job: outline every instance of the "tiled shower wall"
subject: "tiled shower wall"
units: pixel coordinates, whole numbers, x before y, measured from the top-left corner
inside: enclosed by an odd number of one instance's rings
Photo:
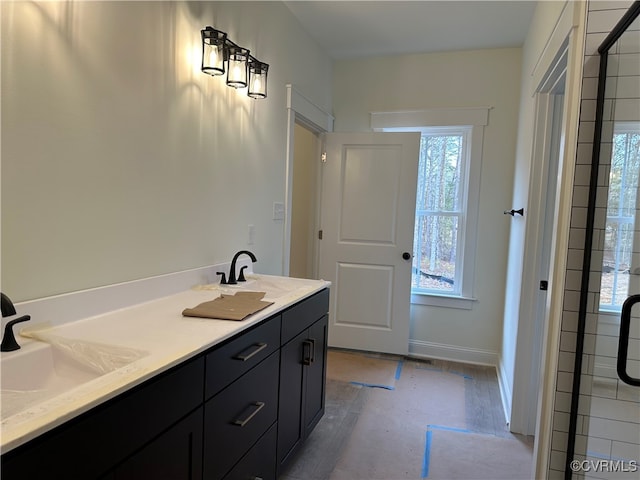
[[[599,62],[598,47],[631,5],[633,1],[590,1],[588,6],[580,117],[575,175],[573,185],[572,209],[559,358],[557,368],[557,377],[553,423],[553,429],[548,479],[563,478],[568,437],[572,384],[575,354],[582,267],[595,118]],[[593,388],[603,388],[593,382],[594,368],[606,369],[609,355],[600,355],[603,342],[596,342],[596,332],[602,333],[602,324],[598,330],[599,283],[602,254],[593,254],[587,313],[581,387],[581,393],[575,449],[576,458],[583,458],[587,448],[587,434],[594,431],[605,432],[607,425],[595,426],[585,414],[589,412],[593,392],[596,404],[602,401],[602,395],[594,393]],[[604,246],[604,236],[605,208],[601,208],[596,217],[596,233],[594,237],[594,245]],[[598,203],[602,207],[606,206],[606,191],[609,169],[606,165],[599,169],[598,185],[605,194],[604,203]],[[610,158],[611,144],[603,145],[601,158]],[[612,442],[608,440],[609,453],[615,450]],[[593,450],[592,439],[588,449]],[[634,424],[635,432],[640,427]],[[608,124],[610,130],[612,122]]]

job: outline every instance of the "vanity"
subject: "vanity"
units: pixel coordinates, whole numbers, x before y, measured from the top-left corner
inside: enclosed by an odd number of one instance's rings
[[[119,371],[114,371],[69,394],[67,405],[61,398],[52,399],[50,407],[35,406],[3,422],[3,433],[18,432],[3,442],[2,479],[74,478],[91,479],[275,479],[308,436],[324,413],[329,290],[327,282],[302,280],[300,284],[289,292],[283,287],[271,306],[239,322],[181,317],[179,311],[211,296],[212,292],[189,291],[105,315],[98,320],[65,327],[77,338],[90,338],[90,333],[104,339],[111,335],[123,342],[120,332],[128,331],[128,345],[144,349],[149,354]],[[277,286],[279,277],[257,276],[258,281],[266,279]]]

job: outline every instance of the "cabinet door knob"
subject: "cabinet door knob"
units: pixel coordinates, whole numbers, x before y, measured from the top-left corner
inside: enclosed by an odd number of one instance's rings
[[[405,260],[410,260],[412,256],[409,252],[405,252],[402,254],[402,258]]]

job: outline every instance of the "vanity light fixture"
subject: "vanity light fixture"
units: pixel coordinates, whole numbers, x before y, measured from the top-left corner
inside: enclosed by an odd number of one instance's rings
[[[252,57],[248,67],[249,75],[248,96],[255,99],[259,99],[266,98],[267,84],[267,76],[269,65],[259,61]]]
[[[227,75],[226,84],[231,87],[238,89],[248,87],[247,94],[250,98],[259,99],[267,98],[267,74],[269,65],[260,61],[251,55],[249,50],[236,44],[228,38],[226,33],[208,26],[201,30],[202,44],[202,55],[201,72],[214,76]]]

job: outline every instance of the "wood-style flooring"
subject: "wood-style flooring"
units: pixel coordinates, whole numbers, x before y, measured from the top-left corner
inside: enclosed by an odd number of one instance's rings
[[[530,479],[533,438],[514,435],[509,432],[502,406],[495,369],[491,367],[456,363],[437,360],[422,360],[388,355],[330,349],[328,356],[326,404],[325,415],[279,480],[323,480],[478,479]]]

